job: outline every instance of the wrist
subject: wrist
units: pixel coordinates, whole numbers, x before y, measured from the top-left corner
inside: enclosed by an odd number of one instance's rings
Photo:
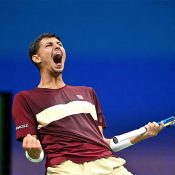
[[[44,158],[44,154],[43,149],[40,153],[39,158],[35,158],[35,156],[33,157],[32,155],[32,157],[27,153],[29,152],[25,151],[26,158],[30,161],[34,163],[36,163],[41,162]],[[37,155],[36,157],[38,157]]]
[[[142,135],[135,137],[130,139],[130,142],[133,144],[135,144],[143,140],[144,140],[142,136]]]

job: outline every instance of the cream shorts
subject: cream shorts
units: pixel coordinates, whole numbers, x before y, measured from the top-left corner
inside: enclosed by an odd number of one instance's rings
[[[86,162],[82,164],[77,164],[69,160],[65,161],[62,163],[58,165],[56,165],[52,167],[48,167],[47,170],[47,175],[133,175],[132,173],[128,172],[126,168],[123,165],[125,164],[125,160],[121,158],[111,157],[107,157],[109,158],[104,158],[98,159],[94,161]]]

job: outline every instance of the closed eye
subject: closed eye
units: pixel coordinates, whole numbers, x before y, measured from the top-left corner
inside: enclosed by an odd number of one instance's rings
[[[51,42],[49,42],[45,44],[45,47],[53,46],[53,43]],[[55,43],[61,47],[63,47],[63,44],[60,42]]]
[[[57,42],[57,44],[62,47],[63,47],[63,44],[61,42]]]
[[[48,47],[54,45],[50,42],[46,44],[45,47]]]

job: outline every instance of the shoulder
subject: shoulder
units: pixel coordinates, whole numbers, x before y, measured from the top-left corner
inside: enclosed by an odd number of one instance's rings
[[[24,90],[19,92],[14,95],[14,99],[24,99],[31,96],[32,94],[36,92],[36,89],[33,89],[29,90]]]
[[[86,93],[86,91],[90,92],[94,91],[94,88],[87,86],[73,86],[67,85],[67,87],[69,90],[80,91],[85,91]]]

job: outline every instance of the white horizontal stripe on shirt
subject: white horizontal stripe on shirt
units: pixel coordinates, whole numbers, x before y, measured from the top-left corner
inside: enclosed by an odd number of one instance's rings
[[[65,117],[75,114],[86,113],[90,113],[94,120],[97,120],[97,116],[95,107],[96,106],[91,103],[87,101],[73,101],[66,104],[61,104],[50,107],[42,111],[36,115],[37,120],[39,124],[38,127],[38,129],[45,126],[54,121],[59,120]]]

